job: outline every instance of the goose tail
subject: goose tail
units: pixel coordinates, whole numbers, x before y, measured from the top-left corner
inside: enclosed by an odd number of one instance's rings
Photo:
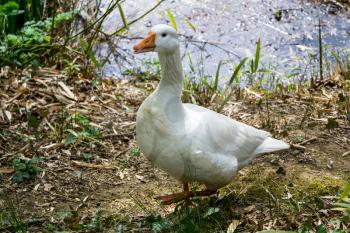
[[[275,139],[270,137],[268,137],[268,138],[264,140],[262,144],[258,146],[254,152],[255,155],[263,154],[265,153],[269,153],[277,151],[285,150],[289,149],[290,146],[286,143],[280,140]]]

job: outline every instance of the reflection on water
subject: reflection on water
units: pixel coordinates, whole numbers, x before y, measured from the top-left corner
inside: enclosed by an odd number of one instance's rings
[[[188,62],[190,53],[195,67],[200,65],[201,58],[205,60],[204,72],[208,74],[215,73],[217,65],[220,60],[232,61],[236,65],[241,58],[254,54],[256,42],[261,37],[262,47],[262,61],[266,64],[274,64],[277,71],[288,72],[294,67],[304,68],[309,61],[308,54],[317,52],[318,40],[318,30],[316,26],[320,17],[323,23],[323,37],[325,43],[338,48],[350,48],[350,19],[349,14],[342,12],[332,6],[317,6],[310,3],[293,0],[178,0],[164,2],[161,6],[143,19],[132,26],[128,35],[129,38],[143,36],[147,33],[151,26],[160,23],[169,23],[165,10],[169,9],[174,15],[176,19],[179,33],[186,35],[186,39],[191,38],[196,42],[190,42],[183,37],[182,50],[184,58],[186,73],[190,73]],[[136,40],[125,39],[118,42],[118,54],[110,58],[103,71],[103,76],[114,76],[118,77],[123,70],[141,64],[141,60],[156,55],[139,55],[133,58],[131,48]],[[147,9],[151,8],[157,1],[153,0],[147,1],[133,1],[129,0],[122,4],[128,19],[135,18]],[[106,21],[104,25],[105,31],[112,32],[122,24],[117,10]],[[102,57],[108,54],[109,48],[105,45],[101,45],[97,53]],[[111,0],[106,0],[102,5],[102,10],[106,8]],[[185,20],[189,21],[196,27],[194,32]],[[229,72],[227,64],[221,73]]]

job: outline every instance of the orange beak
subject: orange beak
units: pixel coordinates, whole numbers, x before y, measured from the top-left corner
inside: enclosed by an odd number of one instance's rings
[[[156,46],[155,44],[156,34],[155,32],[150,32],[147,36],[138,43],[137,44],[133,46],[134,52],[135,54],[147,52],[151,51],[155,51],[154,50]]]

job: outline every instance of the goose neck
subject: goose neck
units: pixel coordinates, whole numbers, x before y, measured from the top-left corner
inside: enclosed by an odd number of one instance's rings
[[[158,54],[160,62],[161,68],[161,80],[157,91],[163,94],[169,95],[173,97],[181,98],[182,91],[183,75],[183,70],[181,62],[180,52],[179,48],[173,53],[160,53]]]

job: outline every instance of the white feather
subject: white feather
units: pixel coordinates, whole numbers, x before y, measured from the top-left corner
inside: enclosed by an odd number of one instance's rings
[[[261,154],[274,152],[284,150],[289,149],[290,146],[286,143],[282,141],[269,137],[255,150],[254,154],[258,155]]]
[[[197,181],[205,184],[208,189],[215,190],[226,185],[231,181],[238,170],[251,162],[258,154],[270,152],[288,148],[287,144],[272,138],[269,133],[239,122],[210,110],[193,104],[183,104],[181,101],[183,74],[177,36],[172,33],[168,26],[156,26],[154,30],[157,36],[168,34],[164,39],[155,40],[162,70],[162,79],[156,90],[144,101],[137,112],[136,127],[136,139],[145,156],[149,158],[153,163],[177,179],[183,182]]]

